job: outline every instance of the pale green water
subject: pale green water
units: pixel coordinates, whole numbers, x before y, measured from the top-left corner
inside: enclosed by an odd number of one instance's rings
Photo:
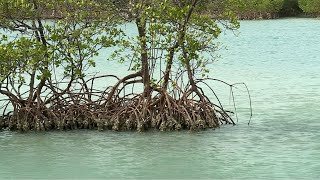
[[[246,82],[250,89],[253,101],[254,115],[251,126],[247,126],[248,118],[247,103],[245,92],[238,90],[236,94],[240,113],[240,120],[237,126],[224,126],[220,129],[194,133],[186,132],[149,132],[145,133],[125,132],[118,133],[109,131],[105,132],[87,131],[32,133],[23,134],[14,132],[0,132],[0,179],[17,179],[21,178],[34,179],[97,179],[101,178],[114,179],[124,178],[155,179],[168,178],[179,179],[183,178],[212,179],[320,179],[320,43],[320,20],[306,19],[287,19],[267,21],[243,21],[239,37],[235,37],[229,33],[222,38],[229,50],[222,52],[222,59],[211,67],[211,76],[230,82]],[[101,71],[123,72],[124,68],[114,63],[106,62],[100,65]],[[226,97],[229,93],[227,88],[222,87],[217,84],[212,84],[222,97]]]

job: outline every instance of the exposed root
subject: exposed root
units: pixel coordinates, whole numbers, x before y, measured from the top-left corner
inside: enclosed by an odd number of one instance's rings
[[[65,94],[60,94],[52,95],[51,99],[40,103],[35,102],[26,107],[15,108],[9,115],[0,117],[0,128],[7,128],[11,130],[26,131],[43,131],[52,130],[95,129],[101,131],[105,130],[124,131],[128,131],[135,130],[140,132],[150,129],[157,129],[161,131],[169,131],[185,129],[192,130],[200,130],[210,128],[217,128],[223,124],[235,124],[230,117],[221,107],[213,103],[200,91],[195,91],[190,87],[188,91],[183,92],[179,89],[180,93],[179,96],[171,96],[167,90],[163,89],[152,88],[150,94],[156,94],[147,98],[142,94],[130,93],[120,98],[120,91],[124,89],[118,85],[117,90],[108,87],[109,91],[95,91],[86,92],[82,89],[77,92],[66,91]],[[96,96],[96,99],[88,98]],[[114,93],[110,97],[110,92]],[[43,102],[51,102],[46,104]]]

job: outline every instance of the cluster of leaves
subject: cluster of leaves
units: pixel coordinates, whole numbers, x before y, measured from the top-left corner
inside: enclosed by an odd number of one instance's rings
[[[67,24],[65,20],[60,20],[51,25],[44,26],[48,34],[48,40],[49,44],[48,49],[50,52],[50,62],[52,62],[54,67],[58,68],[62,66],[64,69],[64,75],[74,78],[80,77],[84,77],[86,71],[90,67],[94,67],[95,65],[94,57],[98,56],[100,49],[108,47],[115,46],[118,41],[117,40],[121,31],[103,25],[103,23],[94,21],[88,22],[80,22],[76,20],[72,19],[69,19]],[[111,28],[108,31],[107,28]]]
[[[319,15],[320,13],[320,0],[299,0],[299,5],[302,10],[306,13],[315,15]]]
[[[0,82],[4,81],[8,76],[14,76],[12,77],[18,76],[20,81],[24,82],[23,78],[23,74],[30,73],[37,70],[44,66],[45,52],[44,46],[40,42],[30,38],[22,37],[13,41],[9,41],[7,36],[4,35],[1,40],[0,49],[0,67],[1,71],[0,78]]]

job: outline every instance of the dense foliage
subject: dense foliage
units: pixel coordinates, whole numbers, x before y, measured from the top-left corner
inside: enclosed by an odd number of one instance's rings
[[[282,7],[284,2],[284,0],[228,0],[229,7],[230,5],[234,11],[236,11],[240,19],[247,19],[266,18],[274,18],[278,16],[278,13]]]
[[[300,7],[304,12],[315,16],[320,15],[320,0],[299,0],[299,5]]]
[[[266,19],[280,17],[296,16],[300,15],[304,12],[306,15],[310,15],[315,16],[320,14],[320,0],[227,0],[227,6],[231,9],[237,14],[240,19]]]

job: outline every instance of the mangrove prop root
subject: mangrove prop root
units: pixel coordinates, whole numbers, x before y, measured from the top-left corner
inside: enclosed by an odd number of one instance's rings
[[[44,97],[49,98],[39,102],[35,102],[24,104],[13,100],[9,101],[14,107],[10,113],[4,112],[0,119],[0,129],[6,128],[11,130],[26,131],[69,130],[78,129],[95,129],[100,131],[107,130],[122,131],[135,130],[140,132],[150,129],[157,129],[161,131],[169,131],[185,129],[192,130],[200,130],[210,128],[217,128],[223,124],[234,124],[234,122],[221,106],[216,105],[206,98],[202,91],[190,92],[196,90],[192,88],[184,92],[179,89],[179,96],[173,96],[165,89],[151,88],[151,94],[155,94],[148,98],[142,94],[131,92],[121,96],[121,92],[126,84],[125,80],[122,87],[118,84],[113,87],[109,87],[105,90],[101,91],[90,88],[81,88],[78,90],[64,90],[63,93],[57,93],[57,90],[53,91]]]

